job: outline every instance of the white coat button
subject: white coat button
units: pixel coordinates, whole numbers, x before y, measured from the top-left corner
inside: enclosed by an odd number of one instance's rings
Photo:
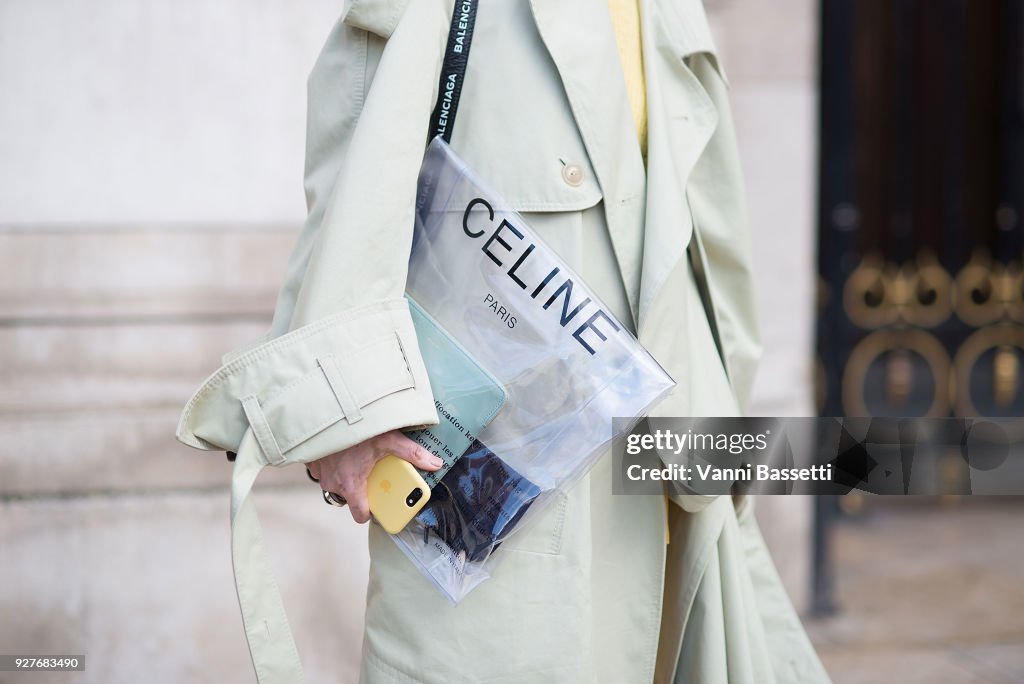
[[[563,180],[569,185],[576,188],[582,184],[584,177],[583,169],[579,166],[574,164],[563,165],[562,172]]]

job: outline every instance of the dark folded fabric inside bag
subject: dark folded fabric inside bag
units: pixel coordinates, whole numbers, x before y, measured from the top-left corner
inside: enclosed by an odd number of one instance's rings
[[[431,500],[416,519],[423,524],[423,543],[427,545],[432,534],[440,539],[463,560],[472,562],[483,560],[505,539],[541,493],[541,488],[509,466],[480,441],[476,440],[433,490]]]

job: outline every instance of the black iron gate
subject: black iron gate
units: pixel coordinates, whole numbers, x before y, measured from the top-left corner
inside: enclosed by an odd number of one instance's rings
[[[1024,0],[822,0],[819,234],[818,398],[821,415],[910,416],[1024,416],[1024,16]],[[819,501],[816,507],[814,606],[819,613],[833,609],[828,558],[828,529],[837,509],[835,501]]]

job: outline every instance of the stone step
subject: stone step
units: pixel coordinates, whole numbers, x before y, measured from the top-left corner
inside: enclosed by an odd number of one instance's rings
[[[232,469],[223,452],[200,451],[181,444],[173,437],[181,407],[104,408],[94,410],[82,409],[48,413],[0,414],[0,496],[33,496],[62,493],[151,491],[219,488],[225,507]],[[256,485],[308,485],[308,497],[315,501],[319,494],[300,466],[266,468]]]
[[[184,321],[165,323],[109,325],[95,324],[0,327],[0,415],[20,415],[80,409],[159,407],[182,407],[201,382],[220,365],[221,356],[228,351],[251,343],[266,332],[270,319],[269,314],[258,321],[206,322]]]
[[[88,227],[67,228],[38,226],[0,228],[0,254],[4,254],[4,269],[0,270],[0,322],[11,323],[89,320],[104,322],[123,320],[158,320],[177,317],[229,317],[264,316],[271,312],[297,232],[297,226],[242,226]]]

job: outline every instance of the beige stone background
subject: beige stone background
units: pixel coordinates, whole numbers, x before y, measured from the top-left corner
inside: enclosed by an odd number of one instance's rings
[[[305,214],[301,187],[306,76],[342,4],[340,0],[260,1],[0,0],[0,620],[0,653],[78,653],[87,655],[87,672],[16,676],[0,672],[0,682],[250,682],[251,672],[231,577],[228,529],[228,464],[222,454],[192,451],[172,439],[179,409],[222,354],[264,332],[292,240]],[[811,0],[709,0],[708,7],[731,81],[749,193],[766,352],[752,412],[765,415],[810,415],[815,181],[815,3]],[[365,530],[322,503],[301,469],[267,472],[257,486],[258,505],[275,569],[310,682],[354,682],[358,660],[366,567]],[[790,592],[800,607],[807,605],[810,515],[805,500],[764,498],[758,514]]]

